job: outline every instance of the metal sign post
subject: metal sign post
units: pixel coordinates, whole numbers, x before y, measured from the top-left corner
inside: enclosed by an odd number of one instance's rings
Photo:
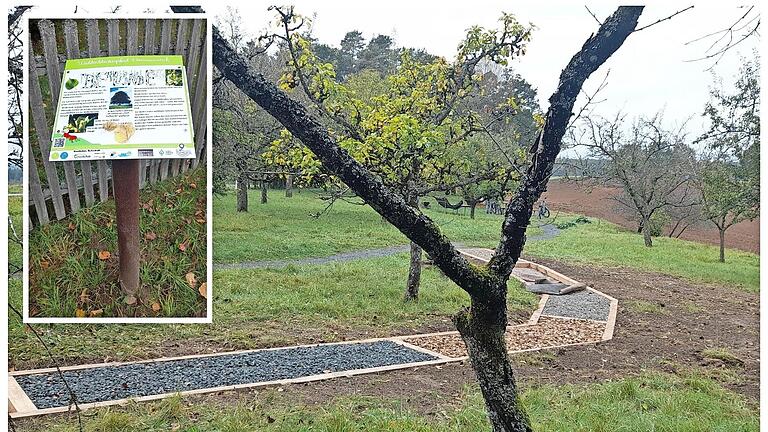
[[[112,166],[117,224],[120,279],[120,285],[126,295],[125,302],[130,305],[137,303],[137,294],[139,290],[140,241],[139,218],[140,214],[139,195],[139,160],[113,160]]]

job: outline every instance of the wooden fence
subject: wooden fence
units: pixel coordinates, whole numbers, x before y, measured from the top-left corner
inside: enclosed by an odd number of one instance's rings
[[[147,159],[141,161],[140,187],[158,182],[185,172],[206,160],[207,101],[206,97],[207,85],[206,19],[81,19],[49,20],[29,20],[29,76],[28,85],[30,128],[28,155],[28,182],[31,226],[35,224],[46,224],[53,219],[60,220],[84,207],[107,200],[112,186],[110,165],[105,161],[49,162],[51,135],[65,61],[69,59],[125,55],[175,54],[184,56],[195,137],[196,159]]]

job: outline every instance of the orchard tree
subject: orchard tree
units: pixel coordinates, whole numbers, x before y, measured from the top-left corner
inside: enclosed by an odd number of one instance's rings
[[[719,232],[720,253],[719,258],[720,262],[725,262],[725,241],[726,231],[732,226],[744,220],[752,220],[759,216],[760,200],[760,102],[759,58],[756,54],[754,60],[746,61],[741,69],[732,93],[727,92],[720,87],[714,88],[711,92],[711,101],[706,105],[704,115],[710,122],[710,129],[699,139],[707,145],[707,157],[701,170],[700,183],[704,217],[715,225]]]
[[[493,108],[497,115],[492,118],[484,117],[469,107],[468,102],[478,89],[482,78],[475,70],[479,62],[488,61],[506,65],[511,57],[521,55],[530,36],[530,28],[520,24],[510,15],[503,15],[501,30],[470,29],[453,63],[439,57],[430,63],[414,59],[412,50],[401,50],[399,61],[390,75],[383,76],[366,70],[350,77],[346,83],[338,82],[334,65],[322,62],[312,50],[312,44],[299,31],[303,18],[294,14],[292,9],[274,8],[284,29],[281,34],[272,35],[269,40],[284,44],[290,55],[291,70],[282,77],[279,85],[285,90],[299,89],[325,121],[329,131],[352,156],[380,178],[389,189],[399,194],[411,206],[418,209],[420,197],[432,192],[450,190],[482,181],[508,177],[506,161],[489,159],[467,171],[466,159],[474,159],[473,155],[455,150],[463,146],[473,134],[485,132],[494,123],[514,117],[517,105],[512,96],[501,101]],[[306,145],[286,131],[265,156],[276,164],[301,171],[305,181],[325,174],[327,170]],[[422,248],[412,240],[410,264],[405,296],[409,301],[418,298],[422,261]],[[375,38],[366,49],[379,56],[392,46],[388,39]],[[455,160],[450,156],[465,155],[465,160]]]
[[[214,80],[213,105],[214,142],[213,153],[213,184],[215,193],[225,193],[227,180],[236,179],[237,187],[237,212],[248,212],[248,186],[256,180],[261,183],[262,203],[267,203],[266,185],[275,176],[269,173],[263,154],[278,136],[282,127],[277,121],[230,82],[216,76]],[[266,54],[256,41],[244,41],[241,29],[242,25],[239,11],[235,8],[228,7],[225,17],[217,24],[225,30],[226,39],[237,53],[249,59],[250,64],[253,69],[275,80],[279,77],[284,67],[285,61],[283,53]]]
[[[455,315],[454,322],[465,343],[484,398],[490,422],[495,432],[532,431],[530,423],[522,406],[513,370],[509,361],[506,343],[508,279],[525,243],[525,230],[530,221],[533,205],[545,190],[573,110],[575,101],[586,79],[602,65],[624,42],[635,29],[643,6],[628,6],[619,8],[600,25],[563,69],[556,90],[549,99],[550,105],[544,117],[543,127],[530,148],[531,159],[518,188],[505,211],[500,240],[494,255],[486,267],[479,267],[468,262],[432,220],[408,203],[404,197],[388,187],[381,178],[368,169],[342,146],[340,138],[312,116],[306,108],[259,74],[251,71],[246,61],[230,48],[217,29],[213,29],[213,63],[224,76],[277,119],[298,139],[306,145],[328,171],[335,175],[406,236],[426,250],[440,269],[470,296],[470,306]]]
[[[670,130],[663,128],[661,114],[648,118],[639,118],[628,126],[625,115],[619,113],[612,120],[596,117],[586,117],[581,120],[582,126],[572,132],[572,139],[576,147],[587,149],[588,158],[578,162],[581,176],[578,180],[589,185],[601,184],[622,187],[622,194],[613,198],[639,221],[638,230],[643,236],[645,246],[652,247],[652,236],[661,234],[664,223],[657,220],[664,215],[665,210],[693,206],[698,202],[695,184],[695,154],[688,144],[683,130]],[[604,162],[595,164],[595,159]]]

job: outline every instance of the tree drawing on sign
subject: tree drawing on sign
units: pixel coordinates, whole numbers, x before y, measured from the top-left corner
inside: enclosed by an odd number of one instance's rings
[[[110,107],[131,107],[131,100],[127,93],[121,90],[114,93],[110,100]]]

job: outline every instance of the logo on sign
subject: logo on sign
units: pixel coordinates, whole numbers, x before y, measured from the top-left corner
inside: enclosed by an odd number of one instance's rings
[[[110,155],[111,158],[123,158],[130,157],[131,153],[130,151],[127,151],[123,152],[111,152]]]
[[[153,149],[138,149],[138,155],[141,157],[150,157],[154,156],[154,152]]]
[[[69,155],[68,156],[68,152],[61,152],[59,155],[62,160],[67,159],[67,158]]]

